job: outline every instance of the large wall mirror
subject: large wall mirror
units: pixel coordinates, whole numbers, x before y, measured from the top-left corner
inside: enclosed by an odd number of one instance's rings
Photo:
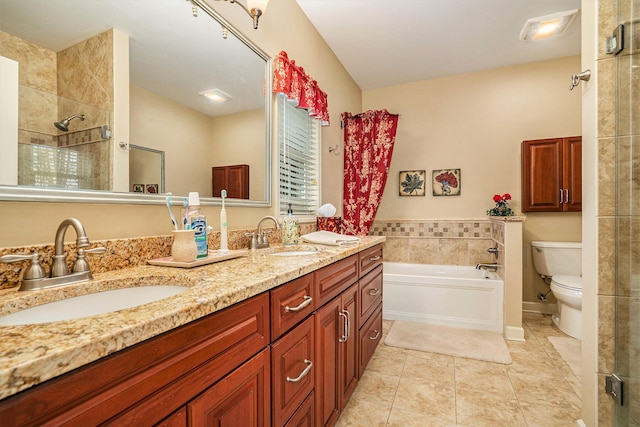
[[[227,201],[232,206],[271,206],[271,103],[270,99],[271,65],[269,57],[202,0],[114,0],[104,1],[66,0],[62,3],[49,0],[0,0],[0,152],[0,200],[138,203],[163,203],[162,190],[179,197],[198,190],[204,204],[217,204],[212,181],[214,168],[243,165],[249,190]],[[147,153],[163,153],[162,182],[139,182],[156,175],[135,173],[141,166],[140,150]]]

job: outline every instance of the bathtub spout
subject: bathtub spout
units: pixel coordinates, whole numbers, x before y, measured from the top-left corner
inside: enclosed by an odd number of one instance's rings
[[[486,269],[490,270],[497,271],[498,267],[498,264],[496,263],[487,264],[485,263],[478,263],[475,268],[479,270],[482,269]]]

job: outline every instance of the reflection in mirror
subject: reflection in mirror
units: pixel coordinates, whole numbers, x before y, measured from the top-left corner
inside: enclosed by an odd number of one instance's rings
[[[131,191],[153,194],[161,193],[165,193],[165,155],[164,151],[154,149],[131,144],[129,147],[129,179],[131,183]]]
[[[0,160],[0,169],[17,163],[16,179],[0,174],[0,200],[68,200],[92,198],[97,189],[101,201],[162,202],[147,195],[119,193],[134,191],[134,184],[157,183],[136,175],[129,167],[134,146],[165,153],[164,184],[157,177],[158,191],[184,195],[191,191],[199,191],[205,205],[212,194],[212,167],[246,164],[250,167],[249,201],[236,200],[238,206],[265,206],[270,204],[270,103],[264,93],[270,93],[270,65],[267,55],[249,41],[201,0],[193,0],[201,9],[198,17],[192,16],[191,3],[178,0],[88,2],[84,0],[67,0],[63,9],[48,0],[1,0],[0,5],[0,55],[16,62],[19,69],[17,81],[18,95],[15,101],[17,134],[0,129],[0,147],[3,153],[14,153],[17,158]],[[215,88],[230,95],[230,99],[220,104],[202,95]],[[1,92],[15,83],[1,81]],[[7,129],[7,120],[0,120],[0,127]]]

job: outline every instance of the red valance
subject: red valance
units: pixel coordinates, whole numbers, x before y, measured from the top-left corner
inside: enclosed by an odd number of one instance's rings
[[[329,120],[327,94],[319,88],[317,82],[304,72],[303,68],[296,65],[294,60],[290,60],[285,51],[281,51],[274,60],[273,85],[272,91],[275,93],[283,92],[287,98],[298,102],[297,107],[307,109],[310,115],[320,120],[323,126],[329,126]]]

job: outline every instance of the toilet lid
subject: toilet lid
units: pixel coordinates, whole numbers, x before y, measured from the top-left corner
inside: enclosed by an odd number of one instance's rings
[[[556,284],[557,286],[569,289],[576,290],[582,290],[582,277],[578,276],[558,275],[560,276],[552,276],[552,283]]]

